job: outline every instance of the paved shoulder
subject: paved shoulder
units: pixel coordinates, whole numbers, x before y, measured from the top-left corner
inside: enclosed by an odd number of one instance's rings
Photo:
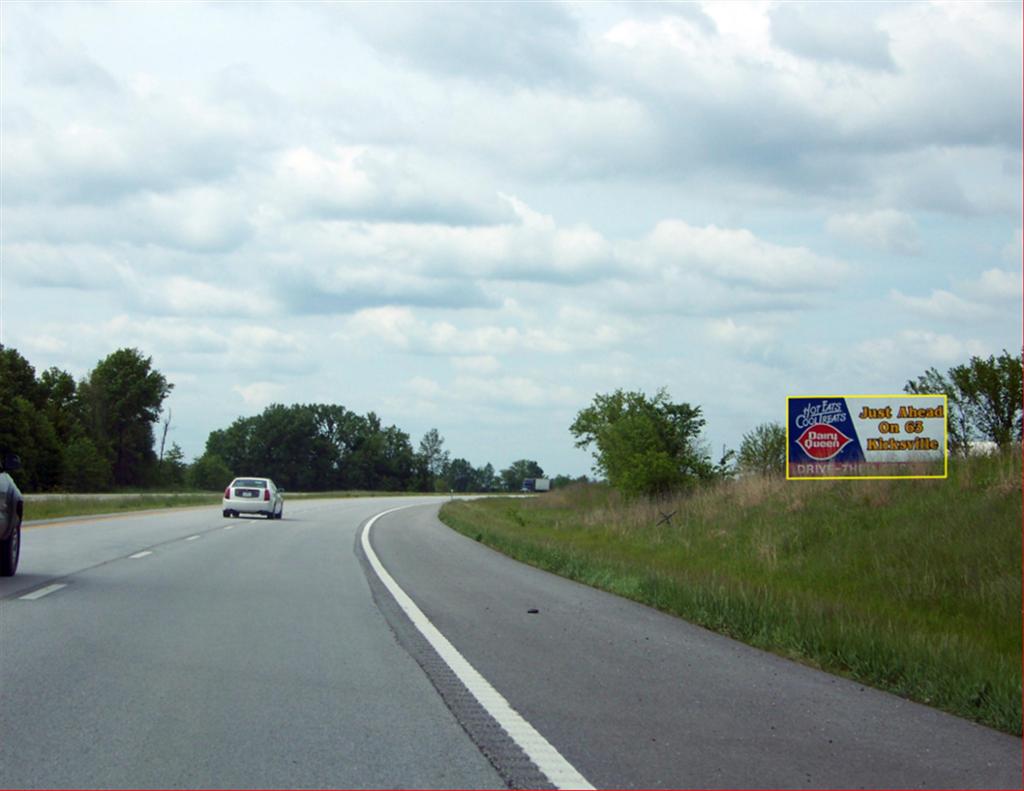
[[[382,518],[373,531],[374,548],[388,570],[433,623],[489,682],[593,784],[599,787],[1020,787],[1022,741],[949,715],[768,654],[636,604],[519,564],[448,529],[436,519],[437,506],[400,511]]]

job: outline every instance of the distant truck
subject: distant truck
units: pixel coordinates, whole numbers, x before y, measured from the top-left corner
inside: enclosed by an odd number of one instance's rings
[[[521,491],[524,492],[546,492],[551,490],[550,479],[546,478],[527,478],[524,479]]]

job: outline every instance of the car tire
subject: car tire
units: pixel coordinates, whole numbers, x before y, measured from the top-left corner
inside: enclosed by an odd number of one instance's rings
[[[223,517],[226,518],[230,518],[232,513],[228,510],[224,510],[223,513]]]
[[[15,574],[18,564],[20,553],[21,526],[20,521],[11,534],[6,540],[0,541],[0,577],[9,577]]]

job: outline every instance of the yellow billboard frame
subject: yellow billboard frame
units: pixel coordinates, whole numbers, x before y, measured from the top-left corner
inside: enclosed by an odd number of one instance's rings
[[[786,407],[786,481],[858,480],[942,480],[948,478],[949,444],[949,432],[948,395],[942,394],[899,393],[901,394],[839,395],[801,395],[787,396]],[[900,475],[794,476],[790,476],[790,437],[789,406],[791,399],[797,398],[806,399],[906,399],[916,397],[942,398],[943,402],[943,475]]]

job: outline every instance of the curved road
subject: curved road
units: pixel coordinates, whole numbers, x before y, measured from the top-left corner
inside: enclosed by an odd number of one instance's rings
[[[1021,787],[1021,741],[744,646],[654,611],[523,566],[450,531],[437,521],[434,497],[288,501],[284,521],[224,520],[217,508],[199,508],[28,526],[19,576],[0,580],[0,787],[196,787],[217,788],[594,786],[599,787]]]

